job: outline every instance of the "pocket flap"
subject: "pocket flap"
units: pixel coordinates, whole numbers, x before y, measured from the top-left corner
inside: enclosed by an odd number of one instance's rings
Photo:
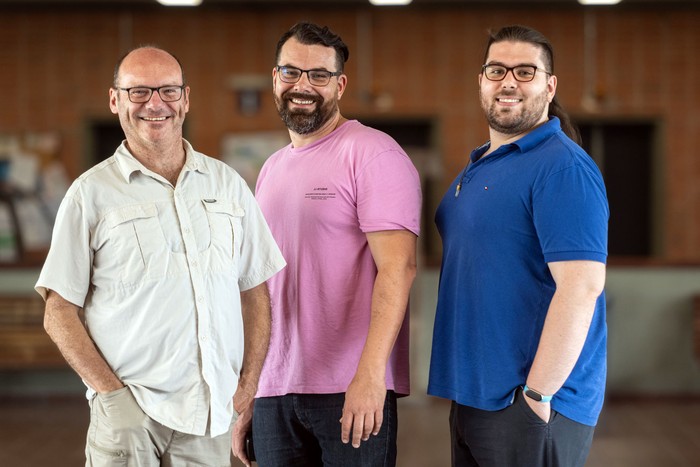
[[[245,212],[243,208],[234,203],[230,202],[221,201],[208,199],[203,199],[203,204],[205,208],[208,212],[226,214],[230,216],[236,217],[240,217],[244,216]]]
[[[107,225],[111,228],[128,221],[136,219],[155,217],[157,216],[157,207],[153,204],[145,204],[143,205],[135,205],[122,207],[109,212],[106,216]]]

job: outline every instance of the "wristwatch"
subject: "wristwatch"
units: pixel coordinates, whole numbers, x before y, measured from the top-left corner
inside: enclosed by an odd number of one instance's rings
[[[553,397],[552,395],[544,395],[530,388],[526,384],[523,387],[523,393],[528,397],[533,400],[538,401],[536,402],[546,403],[551,401]]]

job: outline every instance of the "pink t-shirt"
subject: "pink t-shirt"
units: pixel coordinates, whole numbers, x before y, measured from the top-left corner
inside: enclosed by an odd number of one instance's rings
[[[347,122],[325,137],[303,148],[285,147],[271,156],[262,168],[257,184],[256,197],[274,236],[288,264],[286,268],[268,281],[272,305],[272,326],[271,343],[259,384],[258,397],[276,396],[291,393],[332,393],[345,392],[355,373],[369,328],[372,293],[376,270],[365,233],[386,230],[408,230],[419,235],[421,197],[419,177],[410,159],[395,141],[387,135],[353,120]],[[402,394],[409,394],[408,311],[387,366],[386,387]]]

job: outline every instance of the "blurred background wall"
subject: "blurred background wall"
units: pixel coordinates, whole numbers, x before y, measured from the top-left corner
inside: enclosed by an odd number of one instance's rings
[[[300,19],[328,25],[349,44],[348,89],[341,102],[342,114],[387,131],[404,146],[421,173],[425,198],[420,273],[413,292],[414,393],[425,391],[441,246],[433,224],[434,211],[447,186],[464,167],[470,150],[486,141],[489,134],[478,103],[477,82],[488,30],[517,22],[541,30],[555,46],[559,99],[581,129],[584,145],[603,171],[610,198],[611,212],[608,284],[610,349],[609,392],[619,394],[700,396],[700,311],[694,300],[700,293],[700,83],[700,5],[696,2],[625,2],[615,7],[579,7],[574,1],[523,2],[416,1],[409,7],[376,8],[359,1],[232,2],[214,1],[196,8],[168,8],[145,2],[0,2],[0,162],[3,172],[0,236],[0,394],[24,394],[83,390],[41,329],[42,305],[32,290],[45,253],[54,210],[67,183],[91,166],[110,155],[123,137],[116,117],[108,109],[108,92],[117,58],[134,46],[153,42],[175,53],[184,65],[192,100],[185,128],[186,137],[200,151],[235,165],[252,182],[265,156],[289,141],[272,102],[270,78],[278,36]]]

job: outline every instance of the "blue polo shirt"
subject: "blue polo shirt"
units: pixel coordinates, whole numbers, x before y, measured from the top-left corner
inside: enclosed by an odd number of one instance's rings
[[[480,157],[488,148],[488,143],[472,152],[470,165],[454,181],[438,207],[436,223],[443,242],[443,251],[428,389],[429,394],[453,400],[460,404],[485,410],[500,410],[511,404],[516,389],[524,384],[535,355],[547,311],[555,290],[555,284],[547,265],[550,261],[589,260],[605,263],[607,255],[607,229],[609,213],[605,187],[599,170],[588,154],[564,134],[556,117],[513,143],[501,147],[486,157]],[[586,425],[595,425],[603,403],[606,373],[606,338],[605,298],[603,293],[598,299],[591,326],[580,357],[568,379],[552,399],[552,408],[570,419]]]

